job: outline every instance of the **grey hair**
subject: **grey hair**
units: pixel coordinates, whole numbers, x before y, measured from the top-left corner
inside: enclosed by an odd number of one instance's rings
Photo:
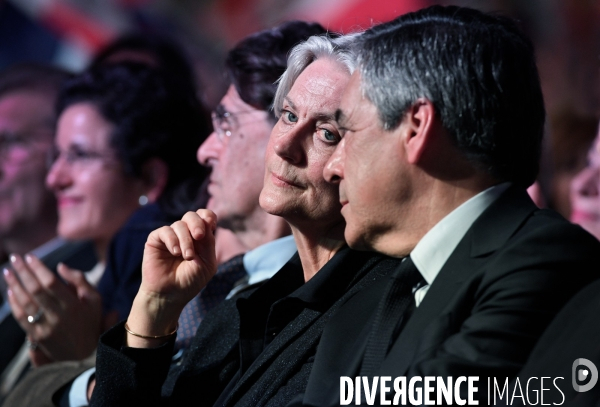
[[[278,87],[274,99],[273,106],[276,117],[280,117],[284,99],[291,89],[296,80],[308,65],[320,58],[328,58],[340,64],[351,74],[354,72],[356,65],[356,56],[353,45],[357,37],[362,33],[355,33],[333,38],[326,35],[318,36],[313,36],[293,48],[288,59],[287,69],[278,81]]]
[[[397,128],[409,108],[420,98],[428,99],[433,105],[436,113],[454,143],[467,159],[496,179],[528,186],[535,180],[538,170],[545,116],[543,97],[532,44],[513,20],[497,15],[485,14],[477,10],[452,6],[434,6],[411,13],[405,14],[392,21],[372,27],[360,37],[356,46],[363,95],[376,106],[382,128],[387,131]]]

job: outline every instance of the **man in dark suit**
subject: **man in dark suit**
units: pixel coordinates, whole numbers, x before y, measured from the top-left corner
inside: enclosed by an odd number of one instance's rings
[[[598,319],[600,312],[600,281],[596,281],[586,287],[570,300],[548,327],[536,345],[523,369],[519,372],[518,379],[520,383],[526,383],[530,378],[543,376],[560,377],[560,392],[551,385],[545,395],[544,402],[572,406],[596,406],[600,398],[600,389],[598,369],[600,365],[600,348],[599,344],[600,330]],[[598,237],[598,220],[592,216],[600,211],[600,137],[600,132],[593,143],[588,155],[588,165],[574,177],[571,197],[574,209],[574,220]],[[502,405],[522,405],[520,399],[511,400]],[[594,263],[598,269],[597,258]]]
[[[325,178],[339,184],[346,239],[353,248],[376,251],[396,257],[408,257],[393,276],[352,297],[329,323],[323,334],[303,402],[309,405],[330,405],[348,401],[354,404],[362,391],[354,378],[390,376],[387,393],[380,385],[374,391],[392,400],[394,379],[403,376],[423,387],[425,376],[447,377],[479,376],[473,398],[486,401],[488,376],[503,381],[515,375],[548,322],[573,293],[596,277],[597,271],[589,266],[600,246],[592,236],[550,211],[537,209],[525,191],[536,177],[545,115],[539,80],[531,44],[511,20],[464,8],[436,6],[399,17],[394,21],[370,28],[358,41],[359,65],[344,94],[337,116],[344,137],[325,169]],[[467,383],[444,403],[452,404],[467,397]],[[427,403],[414,392],[410,404]],[[436,400],[435,383],[429,399]]]

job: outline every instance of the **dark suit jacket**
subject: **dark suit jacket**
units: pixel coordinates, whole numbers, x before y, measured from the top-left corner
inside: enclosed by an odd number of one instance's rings
[[[274,321],[289,316],[277,314],[275,304],[292,297],[304,287],[302,272],[297,255],[279,272],[256,291],[242,293],[240,299],[226,301],[211,311],[201,325],[181,365],[167,376],[171,347],[165,346],[155,349],[120,348],[125,334],[121,324],[104,335],[98,348],[97,367],[97,383],[90,406],[159,405],[182,406],[188,405],[261,406],[266,405],[281,406],[304,390],[318,341],[325,323],[337,309],[340,303],[385,276],[398,265],[398,261],[384,256],[354,251],[346,249],[334,257],[307,285],[318,282],[321,277],[328,276],[312,294],[327,300],[312,302],[308,307],[301,301],[288,302],[292,307],[297,303],[297,312],[291,311],[294,316],[251,363],[247,364],[244,356],[247,352],[241,338],[249,333],[267,337],[264,325],[247,327],[248,317],[245,306],[250,303],[261,303],[269,310],[267,320]],[[281,287],[292,288],[300,280],[300,286],[282,299]],[[166,379],[162,399],[159,391]],[[293,275],[289,273],[290,267],[299,272]]]
[[[578,293],[561,311],[548,327],[532,352],[530,357],[518,376],[523,389],[530,378],[550,377],[553,379],[561,377],[555,381],[560,393],[551,381],[547,379],[545,387],[549,390],[544,392],[544,403],[562,405],[571,407],[596,406],[600,404],[600,351],[600,281],[596,281]],[[586,359],[595,365],[598,373],[596,384],[589,390],[582,392],[574,391],[572,366],[576,360],[582,358]],[[576,374],[577,384],[582,385],[590,382],[591,377],[580,382]],[[520,399],[516,399],[513,403],[503,403],[502,405],[519,405]],[[530,402],[535,402],[534,394],[529,394]],[[581,369],[591,370],[586,366],[581,364]],[[533,382],[539,388],[539,378]],[[598,270],[600,262],[596,259],[596,266]],[[509,388],[513,388],[514,382]]]
[[[414,312],[393,344],[377,375],[392,376],[480,376],[478,395],[486,396],[486,376],[514,377],[524,363],[539,336],[564,303],[578,290],[599,275],[597,266],[592,266],[600,250],[598,241],[578,226],[572,225],[553,211],[537,209],[524,190],[511,187],[490,206],[474,223],[440,271],[421,304]],[[340,376],[358,376],[372,317],[386,284],[380,283],[352,298],[328,324],[321,340],[303,403],[309,405],[334,405],[340,402]]]

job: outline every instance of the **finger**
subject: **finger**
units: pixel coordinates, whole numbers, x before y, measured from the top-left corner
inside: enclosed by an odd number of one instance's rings
[[[47,294],[53,297],[60,302],[60,299],[67,297],[70,292],[66,292],[68,289],[66,285],[56,276],[57,275],[45,266],[36,256],[29,254],[25,255],[25,260],[30,269],[44,289]]]
[[[174,256],[180,256],[182,252],[179,244],[179,240],[172,228],[168,226],[164,226],[150,233],[147,240],[146,244],[151,246],[159,250],[166,250]]]
[[[39,306],[33,299],[26,290],[24,290],[14,273],[8,269],[4,269],[4,273],[5,279],[8,285],[8,298],[14,318],[16,319],[25,330],[29,329],[30,325],[27,321],[27,317],[30,315],[34,315],[39,311]]]
[[[189,228],[186,222],[180,221],[172,223],[171,228],[177,236],[182,255],[184,259],[188,260],[192,260],[195,256],[194,242]]]
[[[27,292],[29,296],[33,298],[40,305],[46,309],[55,308],[57,299],[47,292],[38,279],[36,275],[29,266],[29,265],[25,263],[21,257],[17,255],[11,255],[10,259],[12,267],[19,279],[23,290]]]
[[[213,232],[213,235],[216,229],[217,225],[217,218],[216,214],[212,211],[207,209],[200,209],[196,211],[197,215],[204,220],[205,223],[209,226],[209,230]]]
[[[189,211],[182,217],[182,221],[187,224],[189,230],[194,240],[201,240],[205,236],[206,232],[210,227],[203,218],[200,217],[197,212],[193,212]]]
[[[96,300],[99,295],[95,289],[87,280],[84,273],[78,270],[70,268],[63,263],[58,263],[57,270],[60,276],[70,285],[75,288],[78,298],[92,300]]]

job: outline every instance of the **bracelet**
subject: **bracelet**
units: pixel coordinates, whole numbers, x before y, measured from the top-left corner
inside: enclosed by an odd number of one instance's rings
[[[126,332],[137,337],[139,337],[145,339],[160,339],[168,337],[174,335],[178,331],[179,325],[178,323],[173,331],[167,334],[163,335],[154,336],[148,335],[144,335],[136,333],[130,330],[126,322],[123,328],[127,331]]]

